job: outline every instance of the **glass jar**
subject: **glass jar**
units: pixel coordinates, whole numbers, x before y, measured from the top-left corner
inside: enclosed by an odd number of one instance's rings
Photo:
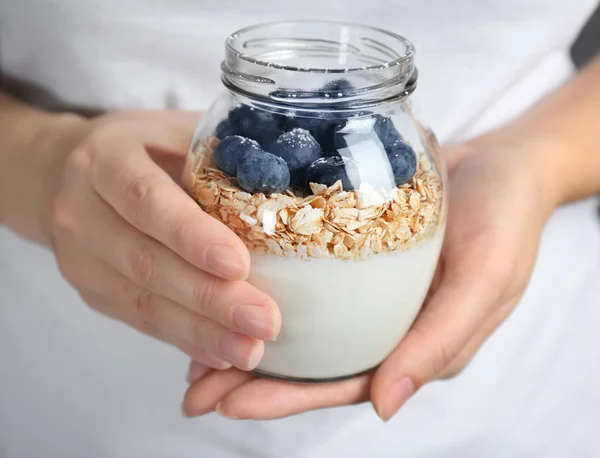
[[[251,254],[251,272],[248,281],[272,297],[281,309],[283,323],[278,341],[265,343],[265,355],[257,370],[259,374],[299,381],[328,381],[351,377],[378,366],[403,338],[419,312],[431,282],[441,249],[446,217],[445,173],[434,134],[412,115],[410,97],[417,83],[413,44],[401,36],[379,29],[360,25],[328,22],[288,22],[253,26],[234,33],[226,41],[226,57],[221,67],[225,89],[203,118],[194,135],[186,163],[184,184],[203,210],[227,225],[244,241]]]

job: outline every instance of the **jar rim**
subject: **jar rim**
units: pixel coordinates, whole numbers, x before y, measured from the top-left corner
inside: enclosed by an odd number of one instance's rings
[[[225,58],[221,66],[223,83],[229,90],[256,100],[261,100],[283,105],[342,108],[367,106],[389,100],[404,98],[414,91],[418,74],[414,64],[415,47],[408,39],[393,32],[373,26],[355,23],[321,20],[299,20],[294,21],[270,22],[249,26],[231,34],[225,41]]]
[[[394,32],[374,26],[350,22],[318,20],[295,20],[293,21],[277,21],[261,23],[245,27],[234,32],[227,37],[226,42],[226,50],[236,56],[237,58],[252,64],[274,69],[312,73],[340,73],[344,74],[356,72],[372,71],[381,70],[400,65],[414,58],[415,49],[413,43],[406,38]],[[253,32],[271,29],[277,27],[284,27],[296,25],[312,25],[340,27],[348,27],[376,33],[397,40],[398,43],[404,45],[405,49],[404,53],[395,58],[374,65],[348,68],[314,67],[308,67],[280,64],[262,59],[257,59],[243,52],[238,48],[240,36]],[[395,52],[395,50],[388,48],[389,51]]]

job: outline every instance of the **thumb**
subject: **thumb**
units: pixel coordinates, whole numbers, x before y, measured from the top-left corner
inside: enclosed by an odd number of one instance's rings
[[[461,161],[466,157],[471,154],[473,150],[468,144],[462,143],[444,145],[441,152],[445,160],[446,166],[449,174],[451,175],[458,166]]]
[[[445,370],[459,354],[479,327],[485,320],[499,295],[482,269],[474,265],[469,266],[463,261],[458,265],[446,265],[444,275],[438,290],[430,299],[403,340],[377,371],[374,377],[371,389],[371,399],[380,417],[386,421],[424,384],[441,376]]]
[[[147,148],[170,155],[185,155],[188,151],[194,133],[202,117],[201,112],[173,110],[158,110],[156,111],[136,112],[135,121],[136,126],[131,127],[133,131],[137,130],[142,141]]]
[[[169,110],[144,112],[140,114],[142,120],[143,132],[141,138],[148,153],[154,162],[161,168],[177,183],[181,186],[191,183],[183,183],[186,155],[190,149],[195,147],[191,143],[195,131],[202,117],[200,112]]]

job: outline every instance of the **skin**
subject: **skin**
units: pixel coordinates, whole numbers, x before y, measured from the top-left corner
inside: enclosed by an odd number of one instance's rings
[[[516,306],[529,280],[535,260],[541,230],[553,210],[561,204],[600,192],[600,130],[591,128],[600,117],[600,59],[596,60],[584,73],[522,117],[497,131],[444,151],[450,172],[450,208],[447,234],[438,271],[427,302],[407,336],[376,372],[348,381],[323,385],[298,385],[259,379],[246,371],[258,365],[265,340],[276,339],[282,321],[276,303],[246,282],[250,259],[244,245],[226,227],[205,215],[178,186],[177,179],[198,115],[178,112],[119,112],[88,120],[69,114],[49,114],[30,108],[7,96],[0,96],[0,220],[18,233],[53,250],[63,274],[90,306],[181,349],[193,359],[189,374],[190,385],[183,403],[185,415],[196,416],[215,411],[232,418],[275,419],[309,410],[370,401],[383,420],[389,419],[424,383],[457,374],[473,357],[479,347]],[[228,262],[211,262],[210,247],[221,247],[217,257]]]

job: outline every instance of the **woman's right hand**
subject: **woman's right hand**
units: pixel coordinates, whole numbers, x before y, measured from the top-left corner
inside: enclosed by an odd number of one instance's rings
[[[225,369],[232,365],[243,370],[255,369],[262,357],[265,340],[274,340],[279,332],[281,320],[278,308],[272,299],[246,282],[250,261],[248,251],[232,231],[203,211],[176,183],[198,116],[190,113],[164,111],[160,112],[127,112],[106,115],[95,119],[64,123],[53,134],[54,141],[45,142],[55,150],[45,152],[62,158],[47,170],[43,199],[47,202],[46,220],[41,223],[47,230],[46,238],[54,250],[61,272],[92,308],[128,324],[138,330],[176,346],[195,360],[214,368]]]

